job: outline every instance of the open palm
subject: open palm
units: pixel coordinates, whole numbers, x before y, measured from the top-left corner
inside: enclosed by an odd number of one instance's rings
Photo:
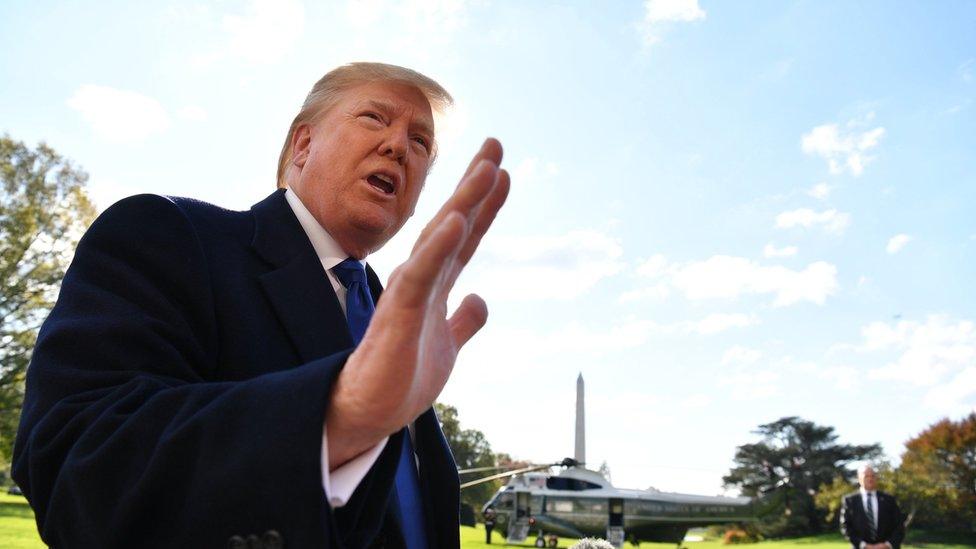
[[[503,149],[498,141],[489,138],[473,159],[455,191],[421,233],[408,259],[393,272],[360,345],[350,357],[336,382],[327,417],[330,469],[340,465],[412,421],[431,405],[445,385],[453,369],[459,349],[487,322],[486,303],[477,295],[467,295],[452,316],[447,317],[447,298],[459,275],[474,253],[507,196],[510,184],[507,172],[499,168]]]

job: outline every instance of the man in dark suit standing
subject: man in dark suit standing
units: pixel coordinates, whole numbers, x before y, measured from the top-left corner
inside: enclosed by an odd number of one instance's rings
[[[904,518],[894,497],[886,493],[876,490],[876,479],[874,469],[869,465],[863,465],[858,471],[860,490],[843,498],[840,519],[841,533],[847,537],[854,549],[899,549],[905,533]]]
[[[245,212],[233,212],[193,200],[146,195],[127,198],[105,211],[82,238],[54,309],[42,327],[28,373],[25,403],[14,455],[13,474],[34,508],[43,541],[57,547],[405,547],[416,549],[458,546],[458,482],[455,464],[431,407],[452,371],[458,351],[487,321],[486,303],[472,294],[448,317],[446,297],[505,200],[509,186],[498,141],[487,139],[451,196],[421,234],[408,260],[392,274],[385,292],[364,259],[394,236],[413,212],[436,152],[433,113],[450,102],[450,96],[434,81],[409,69],[374,63],[356,63],[333,70],[316,83],[291,126],[278,165],[278,190]]]

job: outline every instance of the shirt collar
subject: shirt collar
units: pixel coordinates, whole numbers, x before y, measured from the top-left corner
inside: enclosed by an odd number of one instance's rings
[[[862,498],[865,498],[876,493],[876,490],[868,491],[862,487],[861,486],[860,491]]]
[[[334,239],[317,221],[305,206],[295,192],[286,187],[285,198],[308,237],[314,249],[324,268],[328,270],[334,267],[349,256]],[[360,264],[366,265],[365,260],[360,260]]]

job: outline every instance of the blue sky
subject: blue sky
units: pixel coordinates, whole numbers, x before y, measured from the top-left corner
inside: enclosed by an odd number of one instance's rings
[[[896,463],[904,441],[942,417],[960,418],[976,406],[976,207],[976,4],[969,2],[726,2],[663,0],[603,3],[446,0],[290,2],[4,2],[0,7],[0,131],[31,144],[44,140],[91,173],[90,190],[101,208],[128,194],[148,192],[191,196],[242,209],[272,192],[277,158],[288,124],[314,80],[344,61],[375,60],[410,66],[442,82],[458,103],[437,128],[442,151],[415,217],[398,237],[369,260],[380,273],[388,273],[405,257],[419,229],[452,189],[469,157],[488,134],[502,139],[514,184],[509,202],[451,300],[476,291],[490,303],[490,324],[463,352],[442,400],[458,406],[463,424],[484,430],[495,449],[531,460],[555,460],[571,453],[575,378],[582,371],[587,383],[588,463],[608,462],[616,485],[718,494],[737,445],[752,441],[755,426],[792,414],[834,427],[844,443],[879,443]]]

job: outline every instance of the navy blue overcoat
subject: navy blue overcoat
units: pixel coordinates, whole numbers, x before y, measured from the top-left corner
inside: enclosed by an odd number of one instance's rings
[[[190,199],[140,195],[123,200],[101,214],[81,240],[63,282],[57,303],[40,331],[27,376],[25,402],[14,453],[13,475],[34,508],[42,539],[53,547],[240,547],[297,548],[403,546],[395,514],[389,505],[402,432],[395,434],[346,507],[331,509],[323,493],[320,466],[322,427],[332,384],[353,347],[341,308],[311,244],[286,201],[281,189],[246,211],[231,211]],[[458,547],[458,479],[455,464],[431,409],[416,420],[416,441],[431,546]],[[374,272],[367,270],[371,291],[378,300],[382,288]]]

